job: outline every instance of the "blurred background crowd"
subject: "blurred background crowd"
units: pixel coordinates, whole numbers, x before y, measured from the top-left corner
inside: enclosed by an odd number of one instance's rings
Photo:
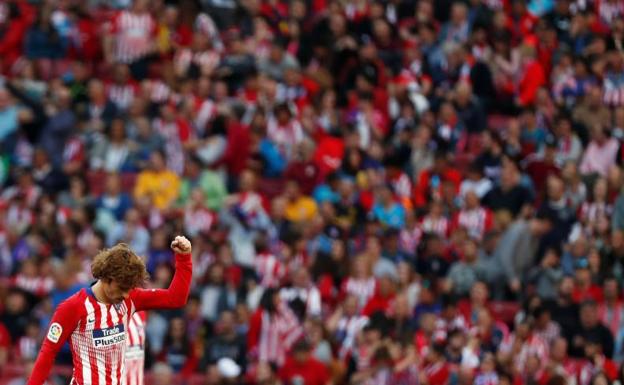
[[[23,384],[55,306],[90,282],[90,259],[100,249],[124,241],[145,258],[154,287],[167,287],[173,272],[169,241],[179,233],[193,239],[194,281],[189,305],[179,311],[148,314],[146,358],[150,384],[375,385],[622,384],[624,351],[624,192],[624,1],[612,0],[4,0],[0,5],[0,383]],[[67,347],[58,358],[59,383],[66,383],[70,355]]]

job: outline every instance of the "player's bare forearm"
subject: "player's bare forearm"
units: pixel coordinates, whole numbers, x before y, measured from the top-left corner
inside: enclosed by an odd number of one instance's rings
[[[137,289],[131,292],[131,297],[135,305],[137,310],[162,309],[180,308],[186,304],[190,291],[192,276],[192,256],[191,258],[192,247],[190,241],[182,236],[177,236],[171,244],[171,248],[175,254],[175,272],[171,283],[168,289]]]

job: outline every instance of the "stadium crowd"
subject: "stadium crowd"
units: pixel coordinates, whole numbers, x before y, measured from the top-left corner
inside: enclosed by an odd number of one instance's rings
[[[184,310],[150,312],[147,325],[147,367],[153,384],[372,385],[624,384],[624,319],[624,2],[618,0],[7,0],[0,3],[0,73],[0,378],[23,385],[55,306],[90,282],[90,259],[102,248],[124,241],[145,258],[153,287],[166,287],[172,276],[172,254],[167,244],[174,234],[186,234],[193,242],[194,280],[191,298]],[[57,361],[60,368],[71,363],[67,347]]]

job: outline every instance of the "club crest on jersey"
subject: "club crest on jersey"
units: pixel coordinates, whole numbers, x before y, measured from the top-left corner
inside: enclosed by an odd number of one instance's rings
[[[125,342],[125,329],[123,324],[119,324],[110,328],[98,329],[93,329],[93,342],[95,347],[104,347],[109,346],[116,345],[120,343]]]
[[[54,343],[58,342],[62,334],[62,330],[63,330],[61,325],[55,322],[51,324],[47,335],[47,339]]]

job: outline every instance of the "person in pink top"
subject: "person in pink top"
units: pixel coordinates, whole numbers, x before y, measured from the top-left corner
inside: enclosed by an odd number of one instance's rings
[[[615,164],[617,151],[619,146],[617,140],[609,136],[604,127],[597,123],[591,130],[591,140],[584,153],[581,161],[579,169],[582,175],[587,175],[598,174],[601,176],[607,176],[609,168]]]

